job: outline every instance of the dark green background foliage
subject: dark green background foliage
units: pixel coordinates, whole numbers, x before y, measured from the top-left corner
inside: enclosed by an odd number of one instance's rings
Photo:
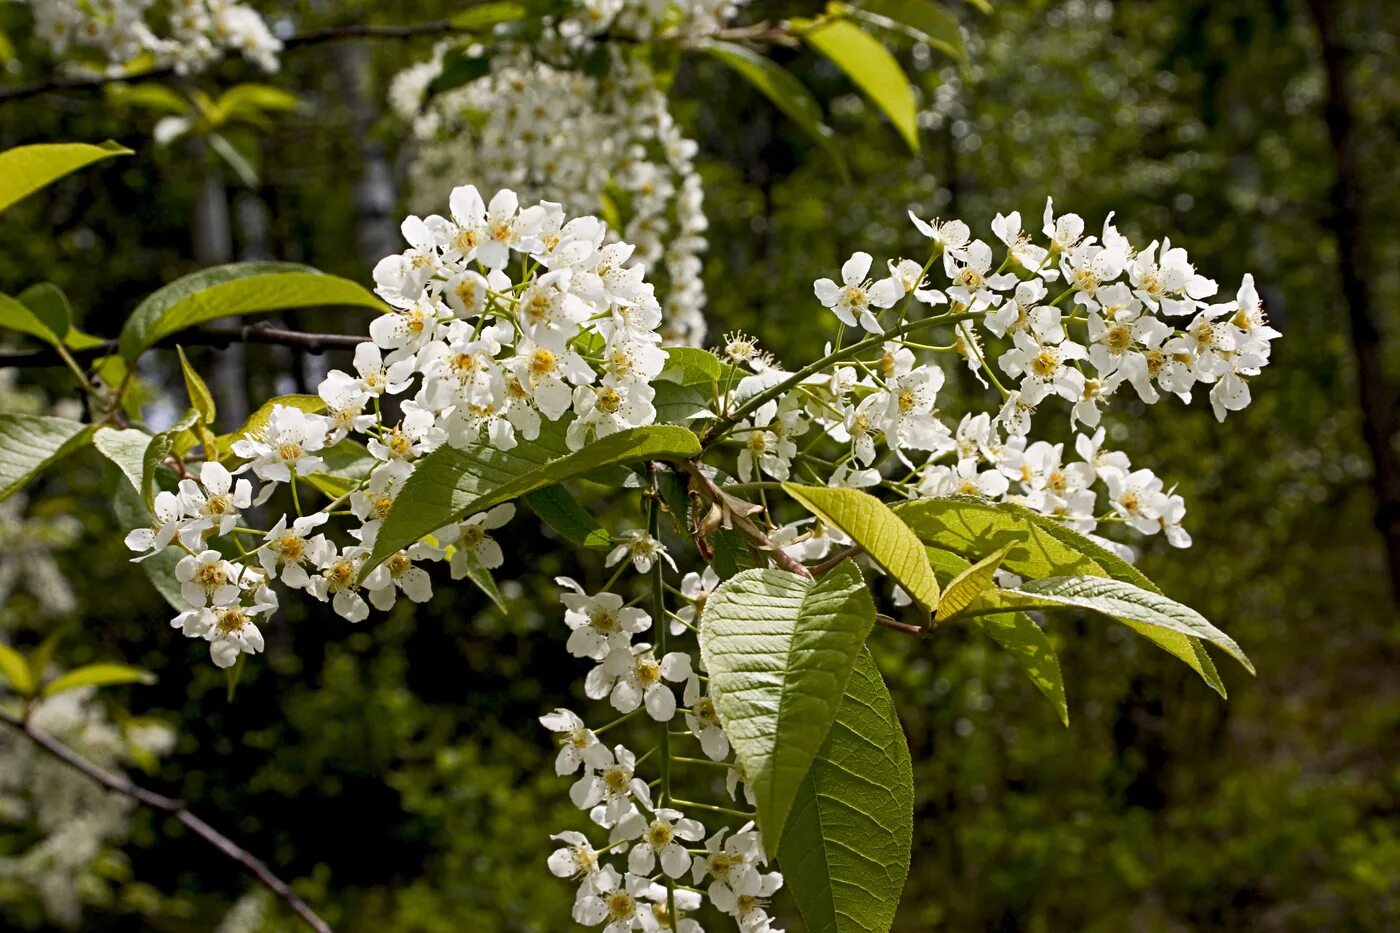
[[[809,360],[835,330],[810,293],[855,248],[886,258],[922,253],[904,211],[963,217],[985,238],[994,212],[1018,209],[1037,227],[1046,194],[1097,227],[1108,210],[1137,242],[1168,234],[1229,291],[1252,270],[1283,338],[1248,410],[1217,427],[1206,406],[1141,408],[1123,396],[1110,413],[1114,442],[1185,493],[1195,548],[1179,553],[1151,540],[1140,563],[1166,591],[1224,627],[1253,657],[1257,680],[1226,664],[1227,704],[1162,651],[1096,621],[1055,621],[1073,723],[1066,731],[1013,662],[972,629],[954,627],[919,645],[877,630],[871,642],[903,716],[915,767],[915,851],[897,930],[1388,930],[1400,920],[1400,636],[1376,530],[1329,212],[1334,170],[1323,114],[1324,81],[1312,24],[1300,0],[1006,3],[988,18],[954,5],[971,30],[966,68],[904,42],[899,53],[935,106],[916,159],[834,70],[805,53],[775,51],[820,97],[849,157],[854,181],[844,185],[821,151],[739,79],[709,61],[688,60],[677,80],[675,108],[701,147],[711,231],[707,268],[712,334],[742,327],[792,365]],[[145,781],[175,794],[292,876],[340,930],[563,929],[573,890],[547,876],[548,835],[578,822],[536,716],[554,705],[581,703],[581,667],[566,655],[553,575],[602,580],[598,555],[570,553],[523,514],[504,537],[509,615],[491,608],[475,590],[441,584],[431,602],[352,626],[313,603],[291,600],[267,631],[268,653],[248,665],[232,704],[202,645],[169,629],[168,611],[130,562],[104,495],[114,481],[91,451],[31,490],[31,514],[76,514],[85,533],[61,558],[82,608],[69,619],[47,619],[22,591],[5,608],[14,641],[29,645],[61,621],[73,627],[60,660],[123,659],[160,673],[159,684],[111,693],[137,713],[158,715],[179,729],[178,747]],[[139,153],[80,174],[6,213],[0,232],[0,291],[50,279],[66,289],[89,332],[111,336],[142,295],[198,266],[190,235],[201,197],[230,204],[233,257],[290,259],[368,282],[368,262],[355,251],[357,170],[377,148],[401,168],[403,131],[389,118],[356,112],[334,45],[288,55],[276,83],[302,95],[303,107],[241,143],[258,155],[262,181],[250,191],[195,148],[153,146],[150,115],[82,95],[42,97],[0,108],[0,144],[114,137]],[[1400,108],[1399,7],[1375,0],[1339,3],[1342,40],[1354,53],[1358,156],[1374,288],[1383,326],[1400,329],[1400,186],[1394,185]],[[205,930],[250,883],[193,840],[143,814],[84,920],[91,929]],[[247,347],[241,369],[224,353],[194,354],[226,399],[284,392],[296,361],[285,348]],[[358,74],[376,111],[389,77],[430,44],[370,47]],[[25,891],[0,887],[0,925],[42,927],[42,912]],[[363,321],[322,313],[285,321],[306,330],[355,331]],[[429,20],[451,4],[395,3],[393,22]],[[307,23],[356,21],[364,11],[344,2],[306,16]],[[180,391],[175,360],[164,354],[152,382]],[[25,13],[9,4],[0,15],[13,37],[26,35]],[[756,3],[753,18],[799,13],[802,5]],[[59,386],[62,372],[27,370],[20,383]],[[611,508],[635,523],[634,495],[613,491]],[[253,80],[247,68],[229,63],[215,77]],[[942,403],[955,411],[961,373]]]

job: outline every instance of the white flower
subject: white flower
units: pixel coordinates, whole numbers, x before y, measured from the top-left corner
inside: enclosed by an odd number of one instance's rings
[[[702,696],[699,679],[693,676],[688,678],[684,689],[683,700],[689,711],[684,715],[687,727],[700,743],[703,751],[712,760],[721,761],[728,757],[730,748],[728,739],[722,728],[712,700],[707,696]]]
[[[1108,488],[1110,503],[1116,512],[1133,528],[1143,534],[1155,534],[1162,526],[1160,520],[1169,506],[1169,498],[1162,490],[1162,481],[1150,469],[1141,469],[1128,473],[1119,470],[1107,469],[1101,473]]]
[[[958,460],[955,466],[935,465],[925,468],[918,487],[921,495],[931,497],[958,495],[978,496],[995,499],[1006,493],[1009,488],[1009,480],[1000,470],[979,471],[978,461],[969,458]]]
[[[278,577],[290,587],[304,590],[310,579],[303,565],[308,562],[316,565],[324,555],[324,550],[328,545],[323,535],[308,539],[310,532],[328,520],[327,513],[320,512],[297,518],[288,525],[288,516],[282,515],[265,536],[264,543],[257,552],[260,564],[269,578]]]
[[[901,282],[891,276],[873,284],[867,278],[873,259],[868,253],[856,252],[843,264],[841,286],[826,277],[814,282],[814,292],[823,305],[832,310],[839,320],[848,326],[859,326],[873,333],[880,333],[882,329],[871,308],[883,309],[891,307],[905,294]]]
[[[917,217],[913,212],[909,210],[908,215],[920,233],[931,239],[935,251],[957,253],[967,246],[971,236],[969,227],[963,221],[955,219],[947,221],[937,219],[927,222]]]
[[[710,596],[721,581],[713,567],[707,565],[702,573],[689,572],[683,577],[680,587],[681,596],[689,602],[675,613],[681,622],[674,621],[670,622],[670,632],[673,636],[682,634],[688,625],[695,628],[699,627],[705,604]]]
[[[562,776],[575,773],[584,767],[598,769],[606,767],[613,759],[605,746],[601,745],[592,730],[588,729],[577,715],[567,709],[557,708],[551,713],[540,717],[541,724],[558,736],[560,747],[555,764],[556,775]]]
[[[411,461],[435,449],[448,439],[445,430],[438,426],[432,412],[422,408],[412,401],[407,401],[402,404],[403,418],[399,425],[385,431],[381,438],[370,437],[366,445],[371,455],[378,459],[386,461],[397,460]]]
[[[181,584],[181,595],[189,605],[195,607],[232,605],[240,598],[241,591],[238,585],[239,572],[237,567],[215,550],[206,550],[194,555],[187,555],[179,560],[175,569],[176,580]]]
[[[1071,341],[1054,344],[1040,343],[1024,331],[1013,334],[1014,348],[997,359],[1000,366],[1011,377],[1023,377],[1020,387],[1020,395],[1025,404],[1033,407],[1048,395],[1055,394],[1073,402],[1081,399],[1084,389],[1084,375],[1068,363],[1087,358],[1087,351],[1080,345]]]
[[[674,692],[665,682],[681,683],[691,676],[691,657],[683,652],[670,652],[657,661],[649,644],[641,643],[628,649],[610,652],[601,664],[591,670],[585,680],[585,694],[592,699],[608,698],[613,707],[622,713],[629,713],[644,705],[649,715],[657,721],[666,722],[673,718],[677,707]]]
[[[452,579],[466,578],[472,562],[487,570],[498,568],[504,563],[504,556],[500,545],[486,532],[503,527],[514,517],[516,509],[513,503],[504,503],[485,512],[476,513],[458,524],[437,530],[434,535],[440,546],[452,545],[454,549],[450,563]]]
[[[550,421],[559,420],[572,406],[573,386],[582,386],[594,381],[595,373],[577,352],[566,348],[555,349],[524,339],[518,345],[516,355],[509,364],[515,379],[514,384]]]
[[[601,933],[624,933],[636,929],[647,929],[647,921],[654,919],[650,910],[639,903],[639,899],[645,896],[652,884],[647,880],[630,874],[624,879],[610,866],[604,866],[600,873],[601,877],[594,882],[596,893],[580,893],[573,911],[574,920],[585,927],[607,922]]]
[[[944,252],[945,273],[953,284],[947,290],[947,297],[972,309],[983,308],[1001,300],[997,292],[1013,288],[1020,281],[1013,273],[992,273],[993,254],[990,247],[982,240],[974,240],[964,252]]]
[[[184,511],[202,520],[206,527],[212,527],[218,535],[228,534],[241,520],[240,510],[250,507],[252,500],[251,485],[247,479],[240,479],[235,483],[229,471],[217,461],[209,461],[201,465],[198,475],[199,485],[191,480],[182,480],[179,485],[180,495],[184,502]]]
[[[361,586],[358,578],[364,562],[369,555],[369,548],[362,546],[349,547],[339,554],[332,545],[327,547],[317,565],[319,573],[311,577],[306,590],[322,602],[329,599],[335,612],[351,622],[363,621],[369,615],[369,607],[360,592]],[[386,572],[382,566],[372,571],[363,582],[366,588],[378,589],[382,587],[382,579]]]
[[[293,471],[299,476],[306,476],[323,469],[324,461],[313,455],[324,447],[329,425],[325,417],[307,413],[297,408],[276,404],[263,427],[232,444],[234,454],[252,461],[240,470],[251,468],[258,477],[269,482],[290,483]]]
[[[190,610],[172,620],[172,627],[180,628],[187,636],[204,638],[209,642],[211,658],[217,667],[224,668],[232,667],[241,653],[258,653],[264,649],[264,638],[254,622],[258,615],[274,611],[277,607],[276,595],[268,588],[262,585],[256,591],[251,605],[245,606],[238,603]]]
[[[426,603],[432,596],[431,578],[425,570],[413,564],[413,560],[423,556],[422,550],[412,549],[400,550],[387,558],[365,583],[370,603],[380,611],[387,611],[393,607],[396,597],[396,591],[400,591],[414,603]],[[367,534],[367,544],[371,540]]]
[[[570,450],[579,450],[588,443],[606,437],[619,431],[652,423],[657,415],[653,405],[654,391],[649,385],[642,384],[617,386],[604,384],[597,386],[587,385],[575,387],[573,398],[573,409],[577,416],[567,429],[566,438]]]
[[[631,800],[634,796],[650,808],[650,796],[646,783],[635,776],[635,756],[622,745],[617,745],[611,753],[605,749],[597,758],[598,764],[588,764],[588,770],[570,788],[570,800],[581,810],[590,811],[590,818],[605,828],[612,828],[631,808]]]
[[[648,573],[658,558],[665,561],[673,570],[678,569],[662,543],[642,529],[631,529],[617,533],[614,538],[618,543],[608,555],[605,562],[607,567],[612,567],[620,563],[625,559],[630,559],[636,572],[643,574]]]
[[[922,366],[888,381],[886,390],[872,397],[882,400],[876,404],[881,408],[878,424],[891,448],[897,451],[908,449],[930,451],[947,449],[952,446],[950,432],[933,414],[938,391],[942,386],[945,378],[941,369],[933,366]]]
[[[561,594],[561,601],[566,608],[565,622],[571,631],[566,647],[571,655],[603,661],[614,654],[628,655],[632,636],[648,629],[652,623],[650,616],[641,609],[625,606],[623,598],[617,594],[602,592],[589,597],[576,582],[566,577],[558,577],[556,583],[574,591]]]
[[[641,842],[633,846],[628,856],[628,871],[634,875],[647,876],[653,872],[659,859],[664,874],[673,879],[681,877],[691,867],[691,860],[683,843],[704,839],[704,826],[697,821],[687,818],[678,810],[657,807],[650,822],[635,810],[619,822],[615,835],[625,839],[641,838]]]
[[[142,554],[134,562],[142,561],[162,551],[180,534],[183,540],[183,527],[186,517],[185,504],[180,497],[170,491],[161,491],[155,496],[151,528],[135,528],[125,536],[124,542],[130,550]]]

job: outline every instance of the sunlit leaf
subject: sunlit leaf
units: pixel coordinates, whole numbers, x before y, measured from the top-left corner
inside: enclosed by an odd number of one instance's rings
[[[937,607],[940,597],[938,582],[930,566],[919,538],[890,508],[868,493],[856,489],[814,486],[785,482],[784,490],[825,523],[844,532],[889,574],[931,615]]]
[[[880,41],[850,20],[832,17],[800,31],[804,40],[840,68],[863,93],[884,112],[912,151],[919,152],[917,115],[913,88],[899,63]]]
[[[42,695],[46,697],[55,695],[65,691],[85,687],[102,687],[135,683],[150,684],[155,682],[155,676],[149,672],[132,666],[115,663],[94,663],[77,668],[67,672],[45,685],[42,690]]]
[[[70,173],[93,163],[116,156],[134,154],[130,150],[110,140],[98,145],[75,143],[51,143],[22,146],[0,152],[0,211],[4,210],[20,199]]]
[[[711,697],[756,802],[759,822],[771,855],[775,852],[796,793],[832,725],[854,663],[875,620],[875,606],[857,565],[847,560],[815,582],[780,569],[748,570],[722,583],[707,600],[699,638],[705,670],[709,672]]]

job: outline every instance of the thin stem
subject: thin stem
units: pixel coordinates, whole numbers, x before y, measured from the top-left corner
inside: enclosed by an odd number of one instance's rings
[[[919,626],[898,621],[889,616],[882,614],[877,614],[875,618],[876,623],[888,629],[906,634],[922,635],[926,633],[925,629]],[[1005,608],[997,611],[1006,612]]]
[[[134,784],[124,777],[97,766],[57,739],[39,730],[27,721],[0,711],[0,720],[24,735],[53,757],[111,791],[127,797],[147,807],[171,815],[222,854],[240,865],[277,896],[310,927],[320,933],[330,933],[331,929],[290,887],[273,873],[266,864],[236,844],[187,809],[182,801],[149,791]]]
[[[659,559],[654,562],[651,572],[652,580],[652,614],[656,635],[657,654],[664,659],[666,651],[669,626],[666,622],[665,591],[663,576],[663,562]],[[660,751],[660,782],[658,800],[659,804],[668,805],[671,801],[671,754],[669,728],[664,722],[661,726]],[[648,503],[648,533],[654,541],[659,541],[661,496],[656,479],[657,465],[651,463],[651,485]],[[677,917],[674,882],[668,874],[665,880],[668,916],[674,928]]]
[[[754,814],[729,808],[676,798],[672,801],[675,806],[681,808],[695,808],[719,813],[732,816],[746,820],[752,820]]]

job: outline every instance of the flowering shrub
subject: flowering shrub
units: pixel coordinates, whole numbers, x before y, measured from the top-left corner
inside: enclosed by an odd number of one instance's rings
[[[698,257],[705,225],[691,144],[673,124],[653,66],[599,36],[709,41],[733,13],[733,4],[586,4],[543,18],[536,42],[502,42],[484,71],[469,47],[447,46],[396,82],[394,97],[439,170],[510,179],[511,188],[452,187],[443,212],[403,220],[405,249],[374,266],[374,290],[294,264],[236,263],[176,280],[141,303],[90,374],[73,354],[104,343],[73,328],[64,308],[4,298],[2,323],[45,342],[81,381],[91,422],[26,414],[0,415],[0,436],[10,454],[0,498],[88,440],[122,472],[115,503],[134,560],[175,609],[170,626],[204,643],[232,686],[290,593],[322,602],[352,625],[462,579],[502,605],[500,535],[523,505],[582,553],[593,551],[612,575],[597,589],[560,575],[557,636],[579,667],[587,708],[540,710],[579,821],[555,829],[548,871],[577,885],[572,919],[608,930],[699,930],[699,912],[726,914],[745,933],[772,931],[771,897],[787,887],[813,929],[889,929],[901,894],[913,840],[911,763],[898,715],[866,642],[877,625],[900,637],[931,638],[944,626],[974,626],[1008,651],[1067,723],[1064,684],[1041,612],[1089,611],[1132,628],[1225,692],[1206,643],[1251,666],[1231,637],[1161,592],[1132,565],[1132,535],[1162,534],[1174,547],[1190,546],[1184,498],[1104,440],[1115,399],[1190,401],[1200,385],[1219,420],[1246,406],[1274,339],[1250,277],[1226,296],[1166,239],[1135,247],[1106,219],[1097,235],[1047,200],[1038,238],[1014,211],[989,222],[995,248],[960,220],[909,218],[927,241],[926,256],[875,258],[861,251],[813,285],[810,313],[836,333],[819,359],[788,367],[742,332],[701,350],[704,327]],[[372,311],[367,333],[337,337],[353,356],[308,394],[271,398],[236,430],[218,435],[214,396],[181,353],[189,411],[166,431],[145,431],[122,398],[131,370],[147,350],[198,324],[231,314],[327,305]],[[167,50],[136,26],[145,6],[81,6],[91,22],[52,29],[66,41],[119,21],[140,47],[113,47],[113,61],[155,50],[185,70],[214,55],[204,24],[172,25],[182,45]],[[24,184],[0,194],[0,209],[53,176],[123,152],[118,147],[54,146],[0,153]],[[0,665],[27,705],[69,688],[139,679],[132,669],[74,672],[45,683],[46,667],[7,648]],[[744,50],[706,46],[810,124],[810,111]],[[846,69],[850,24],[839,17],[802,24],[806,41]],[[985,391],[972,411],[948,411],[939,394],[954,367],[965,367]],[[629,527],[602,527],[598,502],[638,505]],[[588,212],[620,197],[628,203],[622,231]],[[1073,443],[1034,437],[1036,428],[1063,417]],[[320,922],[293,894],[263,879],[314,926]],[[238,45],[247,54],[271,55],[271,36]],[[660,266],[668,282],[663,302],[650,276]],[[462,68],[473,80],[434,88]],[[880,101],[899,129],[905,110]]]
[[[813,892],[824,884],[873,885],[863,893],[841,893],[842,909],[887,923],[900,886],[875,886],[854,856],[908,863],[910,790],[888,782],[910,772],[889,698],[861,645],[873,625],[922,636],[959,621],[979,626],[1014,654],[1064,716],[1063,689],[1048,639],[1025,611],[1080,607],[1123,621],[1220,685],[1202,640],[1245,660],[1227,635],[1159,593],[1128,564],[1129,544],[1097,532],[1163,533],[1174,546],[1189,546],[1184,503],[1152,472],[1105,448],[1101,417],[1121,391],[1151,404],[1165,392],[1187,401],[1200,383],[1220,419],[1244,406],[1277,332],[1268,327],[1249,278],[1229,300],[1169,242],[1135,248],[1107,221],[1098,237],[1047,203],[1040,243],[1023,232],[1020,215],[996,216],[990,226],[1006,249],[1000,258],[961,221],[912,219],[931,247],[925,261],[893,260],[876,280],[871,256],[856,252],[833,279],[814,282],[813,310],[829,309],[841,330],[823,358],[790,372],[745,335],[729,335],[719,352],[661,346],[659,304],[630,245],[610,239],[602,221],[466,186],[453,189],[448,213],[403,222],[408,248],[375,267],[376,293],[387,305],[354,353],[353,371],[332,370],[313,397],[274,398],[238,433],[165,460],[150,476],[127,463],[135,491],[152,497],[148,521],[126,537],[138,560],[163,558],[183,605],[171,625],[209,643],[213,663],[227,668],[259,650],[284,588],[325,602],[350,622],[433,593],[432,564],[493,594],[503,552],[493,539],[523,501],[564,536],[604,551],[613,579],[595,593],[566,577],[558,579],[567,652],[585,662],[584,694],[614,712],[608,724],[563,707],[540,718],[559,739],[558,774],[574,778],[569,797],[606,836],[598,846],[578,828],[561,828],[549,870],[578,882],[575,920],[612,929],[662,929],[707,899],[746,930],[769,930],[766,901],[784,882],[768,859],[810,844],[826,858],[787,869],[800,905],[819,912]],[[559,482],[591,475],[636,491],[643,505],[636,528],[603,530]],[[862,816],[874,826],[832,827],[820,816],[827,790],[854,774],[888,789]],[[988,409],[956,416],[937,405],[947,365],[967,366],[987,386]],[[722,768],[728,799],[706,802],[678,797],[682,772]],[[1030,439],[1036,420],[1057,417],[1084,428],[1068,457],[1063,444]],[[639,718],[657,723],[641,749],[602,734]],[[878,578],[889,577],[890,615],[877,610]],[[871,772],[840,764],[865,752]],[[844,747],[884,732],[877,748]],[[199,414],[176,431],[209,428]],[[143,457],[162,438],[138,438]],[[250,526],[255,509],[277,518]],[[775,493],[810,514],[797,518]]]

